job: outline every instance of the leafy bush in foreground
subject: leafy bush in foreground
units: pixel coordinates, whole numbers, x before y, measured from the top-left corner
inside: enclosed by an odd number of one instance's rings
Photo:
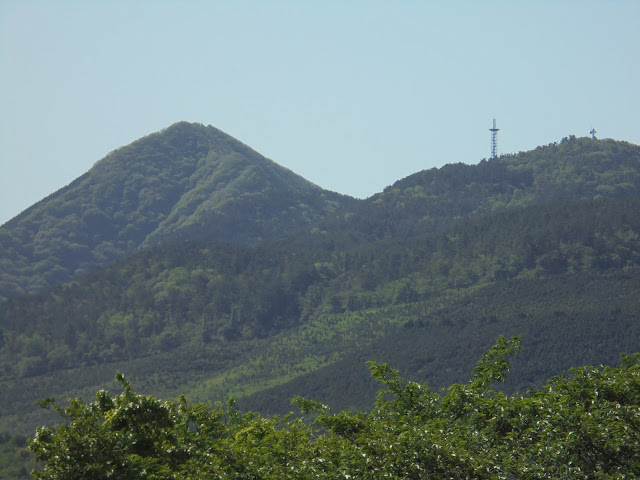
[[[371,413],[345,411],[334,414],[323,404],[296,397],[293,402],[314,421],[310,424],[292,416],[267,418],[252,412],[243,414],[234,409],[232,400],[227,405],[191,404],[183,396],[176,402],[135,393],[121,373],[117,377],[125,390],[118,396],[100,390],[90,405],[74,398],[66,408],[52,406],[66,421],[53,430],[42,426],[28,447],[45,466],[32,474],[37,479],[79,479],[83,478],[260,479],[416,478],[453,479],[631,478],[640,475],[640,354],[624,356],[620,367],[584,367],[574,370],[572,376],[552,378],[543,389],[512,397],[490,389],[493,383],[503,381],[510,365],[506,359],[519,349],[519,339],[499,337],[496,345],[481,357],[468,384],[452,384],[446,392],[436,393],[423,384],[405,381],[385,364],[369,363],[373,377],[385,384]],[[41,402],[45,408],[53,405],[52,398]]]

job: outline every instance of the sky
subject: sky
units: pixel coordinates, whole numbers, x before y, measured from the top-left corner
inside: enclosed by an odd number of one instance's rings
[[[417,1],[338,0],[314,1],[143,1],[0,0],[0,225],[84,173],[109,152],[181,120],[215,126],[323,188],[361,198],[369,197],[400,179],[418,171],[457,162],[472,164],[490,156],[490,131],[494,117],[498,123],[498,153],[515,153],[558,141],[567,135],[587,136],[593,127],[600,137],[640,143],[640,1],[587,1]]]

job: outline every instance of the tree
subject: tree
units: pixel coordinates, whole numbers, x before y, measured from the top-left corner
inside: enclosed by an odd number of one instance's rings
[[[200,451],[198,439],[203,435],[212,443],[223,430],[220,418],[223,412],[219,409],[206,409],[201,405],[192,406],[182,397],[178,403],[170,401],[162,402],[156,398],[135,393],[123,375],[118,374],[116,378],[124,387],[124,393],[113,397],[104,390],[97,392],[95,401],[86,405],[79,399],[73,399],[66,408],[53,407],[67,422],[56,428],[55,432],[47,427],[38,428],[34,439],[29,441],[29,448],[34,453],[37,460],[47,462],[43,472],[34,472],[33,476],[38,479],[131,478],[170,478],[188,465]],[[53,404],[52,398],[41,401],[41,406],[48,408]]]

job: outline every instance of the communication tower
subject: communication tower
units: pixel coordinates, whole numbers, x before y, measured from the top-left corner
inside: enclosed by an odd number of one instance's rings
[[[592,138],[592,139],[596,140],[597,139],[596,136],[597,131],[596,131],[593,127],[589,133],[591,134]]]
[[[494,117],[493,122],[493,128],[489,129],[491,132],[491,158],[496,158],[497,156],[497,134],[500,129],[496,127],[496,121]]]

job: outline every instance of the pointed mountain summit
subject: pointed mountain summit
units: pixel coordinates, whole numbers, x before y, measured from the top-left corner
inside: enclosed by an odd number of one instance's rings
[[[353,202],[351,198],[324,190],[256,152],[242,143],[212,126],[180,122],[110,153],[75,181],[39,202],[0,227],[0,298],[36,291],[55,283],[69,280],[96,267],[113,261],[138,248],[177,240],[214,240],[248,244],[292,232]]]

